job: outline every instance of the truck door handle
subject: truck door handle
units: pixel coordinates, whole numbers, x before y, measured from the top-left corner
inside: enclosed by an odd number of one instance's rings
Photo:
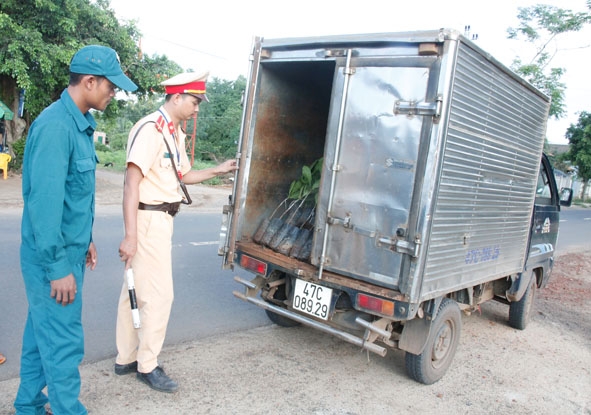
[[[421,116],[431,115],[437,118],[440,117],[442,108],[442,96],[437,96],[434,102],[429,102],[405,101],[399,100],[394,103],[394,107],[393,112],[396,115],[402,114],[410,116],[418,115]]]
[[[370,230],[361,228],[351,223],[351,216],[347,216],[344,218],[340,218],[328,216],[327,221],[330,225],[340,225],[347,229],[348,229],[354,232],[370,238],[374,238],[378,233],[374,230]]]
[[[386,236],[380,236],[377,241],[379,245],[387,245],[391,247],[395,252],[403,253],[409,255],[414,258],[416,258],[419,256],[420,246],[421,244],[420,239],[416,238],[414,242],[393,238]]]

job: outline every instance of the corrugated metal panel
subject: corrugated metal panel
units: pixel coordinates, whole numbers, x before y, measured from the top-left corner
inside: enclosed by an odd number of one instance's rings
[[[460,44],[451,102],[447,137],[442,162],[441,180],[433,214],[432,229],[424,271],[422,298],[430,297],[522,270],[526,252],[535,185],[537,178],[547,117],[548,101],[520,83],[465,44]]]

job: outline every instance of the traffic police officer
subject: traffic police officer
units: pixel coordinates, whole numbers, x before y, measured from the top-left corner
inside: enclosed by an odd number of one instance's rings
[[[191,118],[198,112],[200,103],[207,102],[206,87],[208,72],[181,73],[162,83],[166,91],[165,103],[156,111],[137,122],[129,134],[127,150],[127,168],[125,180],[123,205],[125,236],[119,247],[119,254],[127,269],[131,267],[134,273],[135,290],[140,317],[141,327],[137,329],[133,326],[127,282],[124,282],[119,301],[116,331],[117,355],[114,373],[121,375],[135,372],[138,379],[154,389],[163,392],[175,392],[179,386],[159,366],[158,359],[164,340],[173,300],[173,287],[171,253],[171,240],[173,232],[173,218],[178,211],[183,198],[181,194],[184,184],[194,184],[237,169],[236,160],[229,160],[214,167],[201,170],[191,170],[191,166],[185,151],[185,135],[180,126],[182,122]]]

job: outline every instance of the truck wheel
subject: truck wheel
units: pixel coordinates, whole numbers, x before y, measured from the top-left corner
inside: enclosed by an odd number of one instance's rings
[[[513,302],[510,303],[509,312],[509,325],[515,329],[524,330],[529,322],[531,315],[537,287],[536,279],[534,274],[531,279],[530,283],[523,296],[519,301]]]
[[[422,353],[418,355],[407,352],[405,357],[406,369],[409,376],[416,381],[427,385],[432,384],[441,379],[449,367],[455,355],[459,341],[461,329],[461,315],[459,307],[455,301],[445,298],[441,303],[436,316],[432,324],[428,340]]]
[[[267,310],[265,310],[266,313],[268,317],[271,321],[279,326],[288,328],[291,327],[295,327],[300,325],[300,323],[296,321],[277,314],[271,311]]]

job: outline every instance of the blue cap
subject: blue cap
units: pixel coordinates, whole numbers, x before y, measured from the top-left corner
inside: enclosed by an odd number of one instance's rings
[[[119,58],[116,52],[112,49],[108,47],[96,45],[91,45],[82,48],[74,55],[70,63],[70,72],[81,74],[103,76],[110,81],[120,89],[133,92],[137,89],[137,85],[130,80],[122,71]]]

